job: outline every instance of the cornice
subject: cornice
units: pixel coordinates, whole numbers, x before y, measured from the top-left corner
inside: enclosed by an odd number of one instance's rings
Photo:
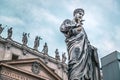
[[[4,43],[2,44],[7,44],[8,43],[12,45],[13,47],[17,47],[18,49],[25,50],[30,54],[31,54],[43,59],[47,59],[47,60],[56,64],[63,65],[61,66],[66,66],[67,68],[67,64],[63,63],[62,62],[57,60],[53,57],[48,55],[44,55],[43,53],[38,51],[39,50],[34,50],[33,48],[26,46],[25,46],[22,44],[15,41],[11,39],[8,39],[0,37],[0,42]]]

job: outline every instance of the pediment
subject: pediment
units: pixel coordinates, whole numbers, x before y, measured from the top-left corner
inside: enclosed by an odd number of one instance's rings
[[[55,80],[62,80],[55,72],[44,63],[42,63],[44,62],[37,58],[33,58],[31,59],[24,59],[13,61],[5,61],[1,62],[7,65],[10,66],[11,66],[16,69],[18,69],[25,72],[38,76],[41,76],[45,78],[45,80],[47,79],[48,80],[52,80],[50,79]]]

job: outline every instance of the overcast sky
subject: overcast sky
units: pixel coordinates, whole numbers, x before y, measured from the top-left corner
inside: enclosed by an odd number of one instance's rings
[[[73,19],[73,13],[74,9],[78,8],[82,8],[85,10],[85,14],[84,18],[85,20],[84,24],[83,28],[84,27],[89,39],[90,43],[96,47],[97,47],[99,56],[100,58],[116,50],[120,51],[120,0],[0,0],[0,23],[4,25],[3,26],[7,25],[7,29],[6,27],[1,36],[6,37],[7,35],[7,30],[9,27],[13,27],[13,37],[12,35],[13,40],[17,41],[21,43],[22,43],[22,33],[25,32],[30,33],[30,35],[28,45],[29,47],[33,47],[34,39],[37,35],[42,37],[43,39],[40,43],[39,51],[41,51],[45,42],[49,43],[48,44],[49,51],[49,55],[54,57],[55,52],[54,54],[56,48],[58,48],[61,56],[62,52],[67,52],[66,50],[66,46],[65,41],[64,43],[65,38],[61,32],[60,33],[59,28],[62,22],[66,19]]]

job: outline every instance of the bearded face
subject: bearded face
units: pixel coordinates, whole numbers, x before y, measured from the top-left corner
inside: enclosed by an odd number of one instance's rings
[[[79,8],[75,10],[74,11],[73,15],[76,21],[77,22],[82,19],[82,18],[84,15],[84,10],[80,8]]]

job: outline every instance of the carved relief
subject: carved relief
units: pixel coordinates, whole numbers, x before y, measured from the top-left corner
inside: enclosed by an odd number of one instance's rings
[[[65,73],[69,72],[67,71],[67,67],[66,64],[62,64],[62,68]]]
[[[12,78],[18,80],[32,80],[24,76],[11,72],[9,71],[3,70],[2,69],[1,74]]]
[[[61,64],[58,62],[57,66],[59,70],[61,68]]]
[[[38,74],[40,71],[40,66],[38,62],[34,62],[32,65],[32,69],[31,69],[33,73]]]
[[[46,55],[44,55],[44,63],[47,64],[48,62],[48,56]]]
[[[26,55],[27,53],[27,52],[24,48],[23,50],[23,55]]]
[[[9,42],[7,43],[6,44],[6,48],[9,49],[10,49],[11,45],[11,43]]]

